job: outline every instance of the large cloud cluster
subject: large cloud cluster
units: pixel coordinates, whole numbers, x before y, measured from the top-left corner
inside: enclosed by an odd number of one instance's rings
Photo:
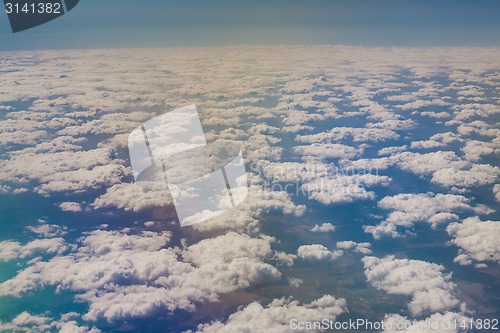
[[[35,182],[35,190],[39,193],[45,195],[55,192],[81,192],[103,188],[111,185],[120,183],[123,178],[130,174],[129,170],[122,165],[123,161],[117,159],[113,150],[103,148],[85,151],[67,151],[52,153],[45,153],[16,155],[7,160],[0,161],[0,179],[4,181],[13,181],[23,184],[31,181]]]
[[[20,258],[23,259],[39,254],[52,254],[56,253],[60,254],[66,251],[70,246],[61,238],[52,238],[48,239],[36,239],[22,246],[19,242],[13,241],[4,241],[0,242],[0,261],[8,261]]]
[[[391,294],[410,296],[411,300],[407,307],[413,316],[419,316],[456,309],[464,310],[464,304],[456,297],[457,287],[451,280],[451,274],[444,273],[444,267],[436,264],[418,260],[401,259],[397,259],[393,256],[388,256],[383,258],[371,257],[365,257],[362,259],[365,269],[365,274],[368,282],[372,284],[375,288],[383,290]]]
[[[271,180],[276,188],[292,189],[298,195],[304,195],[308,197],[324,204],[336,204],[356,201],[357,200],[372,200],[376,197],[375,192],[367,190],[368,187],[383,186],[389,185],[390,177],[373,174],[366,170],[346,169],[340,168],[335,165],[313,161],[305,163],[290,162],[278,163],[271,163],[265,166],[263,170],[263,175]]]
[[[92,231],[73,242],[63,238],[68,230],[50,224],[28,228],[41,238],[24,242],[9,240],[0,241],[0,261],[26,261],[16,276],[0,284],[0,294],[18,296],[46,285],[76,293],[78,299],[90,304],[84,319],[116,321],[153,316],[161,311],[171,313],[177,309],[193,310],[199,302],[215,302],[222,294],[281,279],[281,273],[266,260],[275,260],[292,268],[295,259],[330,262],[349,250],[368,255],[372,252],[369,242],[338,241],[334,250],[318,244],[300,246],[296,255],[271,250],[272,238],[259,234],[266,216],[274,213],[299,217],[315,206],[305,198],[329,205],[376,199],[379,186],[388,186],[389,195],[379,201],[379,208],[390,212],[381,224],[364,228],[376,238],[386,235],[396,237],[416,223],[427,223],[434,227],[461,219],[460,213],[488,214],[491,210],[468,195],[478,187],[490,186],[498,200],[500,169],[492,162],[498,155],[500,131],[492,120],[499,110],[490,96],[498,84],[498,49],[489,48],[406,49],[317,46],[243,47],[138,50],[48,51],[9,54],[3,61],[2,86],[7,88],[0,94],[0,147],[5,150],[0,161],[0,195],[21,194],[28,190],[55,198],[57,207],[72,214],[105,214],[118,210],[148,214],[158,207],[173,213],[172,201],[167,191],[148,191],[133,182],[126,151],[128,133],[141,123],[161,113],[193,103],[197,104],[208,142],[223,138],[239,142],[249,169],[249,198],[236,209],[190,229],[180,248],[169,244],[172,234],[149,221],[146,225],[157,232],[134,230]],[[461,306],[454,285],[442,266],[418,260],[366,257],[363,261],[368,281],[381,290],[411,297],[409,309],[413,316],[430,316],[421,320],[461,318]],[[289,314],[313,318],[334,318],[346,309],[344,301],[327,296],[306,305],[282,298],[264,306],[254,302],[223,321],[213,321],[199,327],[200,331],[270,330],[285,331]],[[461,263],[499,261],[494,239],[497,222],[472,219],[450,224],[447,231],[461,251],[455,260]],[[455,194],[393,194],[392,189],[398,189],[398,169],[421,177],[424,191],[449,190]],[[56,320],[24,313],[9,323],[0,324],[2,330],[27,331],[46,325],[63,330]],[[326,233],[335,230],[332,224],[308,225],[307,230]],[[93,330],[67,322],[64,329],[78,331]],[[386,320],[405,321],[405,317],[390,314]],[[291,285],[300,286],[300,279],[289,279]],[[328,234],[307,234],[312,237],[327,237]],[[451,83],[447,85],[440,79],[445,75]],[[289,223],[302,223],[293,217]]]
[[[206,324],[199,325],[198,332],[208,333],[215,332],[219,333],[244,332],[271,332],[275,333],[284,332],[290,332],[294,320],[301,322],[307,321],[309,322],[320,321],[326,318],[330,320],[334,320],[341,314],[347,311],[346,300],[341,298],[336,298],[330,295],[326,295],[307,304],[300,304],[298,301],[284,298],[273,300],[270,304],[265,307],[256,302],[252,303],[240,310],[230,315],[226,322],[216,321]]]
[[[460,223],[451,223],[447,228],[448,233],[452,238],[452,243],[461,248],[459,255],[453,260],[463,265],[471,264],[473,260],[479,262],[484,262],[493,261],[500,262],[500,222],[496,221],[482,221],[477,217],[472,217],[464,220]]]
[[[452,151],[438,151],[427,153],[401,152],[388,157],[373,159],[362,159],[351,162],[345,162],[346,166],[358,168],[374,168],[382,170],[393,166],[397,166],[403,170],[413,173],[420,176],[430,176],[430,181],[443,186],[451,188],[468,188],[491,184],[496,182],[500,174],[500,168],[489,164],[476,164],[460,158]]]
[[[358,243],[353,241],[341,241],[336,243],[336,250],[330,250],[325,246],[320,244],[304,245],[300,246],[297,250],[297,256],[302,259],[306,261],[313,262],[328,262],[333,261],[337,259],[343,255],[347,251],[352,251],[357,253],[368,254],[372,254],[371,244],[367,242]]]
[[[449,194],[419,193],[421,194],[401,194],[386,197],[379,201],[378,206],[383,209],[392,211],[385,220],[376,226],[364,226],[365,232],[372,234],[375,239],[379,239],[384,236],[395,237],[401,236],[400,229],[409,229],[416,223],[428,223],[434,228],[441,224],[448,223],[459,218],[456,213],[464,211],[470,211],[480,214],[488,214],[494,212],[485,205],[471,205],[471,200],[461,195]]]
[[[279,280],[281,275],[278,269],[262,261],[274,255],[270,245],[274,240],[270,237],[256,238],[234,233],[204,240],[183,249],[165,246],[172,235],[168,232],[157,232],[144,231],[137,234],[129,234],[127,230],[119,231],[95,230],[82,238],[78,248],[64,255],[57,255],[46,261],[40,260],[22,270],[14,277],[0,284],[0,294],[18,297],[25,292],[47,285],[53,285],[61,289],[71,290],[77,293],[77,298],[89,303],[89,311],[82,317],[86,320],[96,320],[103,319],[113,322],[131,318],[152,316],[161,311],[173,311],[177,309],[194,310],[198,303],[216,301],[219,295],[247,287],[256,283],[264,283]],[[33,247],[29,244],[21,249],[17,248],[6,252],[9,260],[19,252],[24,253]]]
[[[75,320],[78,314],[73,312],[62,314],[58,320],[44,315],[34,315],[24,311],[18,315],[9,322],[2,322],[0,319],[0,332],[11,333],[29,333],[34,332],[47,333],[51,332],[68,333],[101,333],[102,331],[94,327],[89,328],[89,326],[81,325]]]

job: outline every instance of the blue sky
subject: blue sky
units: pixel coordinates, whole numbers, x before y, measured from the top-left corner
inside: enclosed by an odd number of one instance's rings
[[[201,46],[243,44],[338,44],[382,46],[498,46],[500,42],[500,2],[492,0],[466,1],[363,1],[280,0],[276,1],[200,1],[196,0],[178,1],[150,0],[146,1],[124,0],[82,0],[78,6],[66,15],[49,23],[24,32],[13,34],[10,29],[6,14],[0,15],[0,50],[23,49],[39,49],[125,47]]]

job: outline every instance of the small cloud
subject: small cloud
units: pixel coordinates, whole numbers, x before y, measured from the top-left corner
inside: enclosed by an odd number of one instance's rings
[[[295,288],[299,288],[303,283],[303,280],[296,278],[290,278],[289,277],[288,282],[291,286]]]
[[[59,207],[64,211],[75,212],[79,212],[82,210],[80,204],[75,202],[64,202],[59,205]]]
[[[335,231],[335,226],[330,223],[323,223],[321,226],[316,224],[310,231],[312,232],[316,232],[321,233],[331,232]]]
[[[343,255],[343,251],[341,250],[332,251],[328,250],[325,246],[318,244],[314,244],[312,245],[304,245],[299,247],[297,251],[298,256],[302,259],[308,261],[313,262],[332,261],[338,258]]]

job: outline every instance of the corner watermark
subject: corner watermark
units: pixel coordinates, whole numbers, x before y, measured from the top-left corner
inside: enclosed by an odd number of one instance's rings
[[[79,2],[79,0],[4,0],[5,10],[9,19],[10,25],[13,32],[14,33],[33,28],[53,20],[67,13],[75,7]]]
[[[288,326],[293,331],[316,331],[320,330],[337,331],[401,331],[429,332],[432,331],[441,332],[445,331],[456,332],[463,332],[471,330],[499,330],[499,319],[477,319],[462,317],[463,318],[443,319],[445,318],[435,319],[430,318],[426,320],[405,320],[393,318],[389,318],[379,321],[373,321],[361,318],[342,321],[338,321],[326,318],[318,321],[300,321],[297,319],[291,319]]]

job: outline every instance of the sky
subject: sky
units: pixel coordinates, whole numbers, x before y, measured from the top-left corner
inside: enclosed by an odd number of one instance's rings
[[[394,1],[390,0],[374,1],[325,1],[321,0],[301,1],[293,0],[263,1],[259,0],[246,2],[221,0],[211,1],[174,1],[152,0],[144,1],[122,0],[82,0],[72,11],[57,19],[38,27],[15,34],[11,32],[6,13],[0,16],[0,50],[47,49],[74,49],[97,48],[193,46],[210,46],[252,44],[334,44],[376,46],[500,46],[500,2],[491,0],[469,1]]]
[[[500,188],[498,104],[499,48],[377,48],[342,46],[234,46],[208,48],[80,50],[2,53],[0,107],[0,295],[0,332],[178,332],[190,330],[202,333],[249,332],[289,332],[291,320],[368,320],[392,322],[452,320],[500,318]],[[130,133],[143,123],[152,153],[157,154],[151,120],[186,105],[195,104],[207,143],[232,141],[241,147],[247,169],[248,197],[236,207],[206,222],[180,227],[178,204],[164,187],[145,188],[133,179],[128,146]],[[166,125],[177,138],[184,120]],[[201,191],[188,187],[185,198],[192,199]]]
[[[391,322],[479,319],[500,318],[500,165],[499,118],[500,1],[286,0],[249,1],[229,0],[82,0],[71,12],[49,23],[16,34],[12,33],[5,13],[0,13],[0,278],[0,332],[35,332],[74,331],[91,333],[124,331],[151,332],[180,332],[188,329],[203,332],[287,332],[290,320],[365,319]],[[180,226],[179,205],[168,191],[144,188],[134,181],[128,137],[133,130],[163,113],[192,104],[196,105],[207,142],[230,140],[240,145],[247,169],[248,197],[227,213],[185,228]],[[196,188],[188,188],[186,197],[193,199]],[[319,44],[345,44],[315,47]]]

